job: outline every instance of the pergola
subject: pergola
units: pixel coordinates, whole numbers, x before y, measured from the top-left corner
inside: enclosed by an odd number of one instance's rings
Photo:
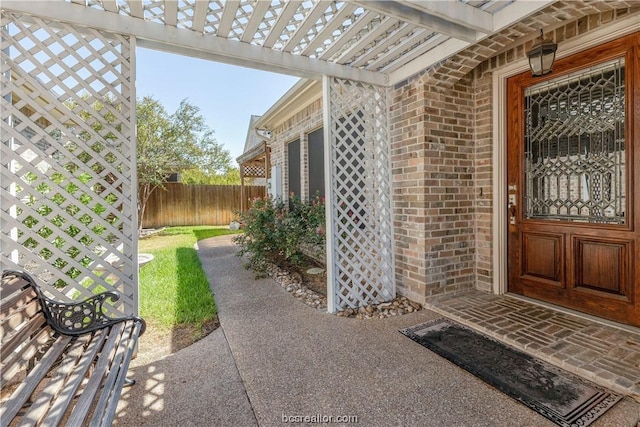
[[[388,104],[388,88],[424,70],[446,66],[461,74],[467,73],[465,64],[446,62],[451,56],[474,47],[479,60],[495,53],[508,41],[499,40],[500,32],[556,2],[552,1],[492,0],[425,1],[227,0],[87,0],[15,1],[2,1],[2,204],[0,220],[3,268],[27,268],[45,280],[52,295],[64,298],[87,295],[99,289],[118,289],[126,295],[115,311],[134,313],[137,309],[137,241],[135,149],[135,47],[140,46],[242,66],[323,80],[327,207],[328,298],[330,311],[395,297]],[[344,218],[355,204],[367,212],[365,230]],[[513,33],[532,40],[539,32]]]

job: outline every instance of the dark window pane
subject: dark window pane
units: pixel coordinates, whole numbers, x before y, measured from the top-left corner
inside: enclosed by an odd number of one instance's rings
[[[321,197],[325,197],[324,174],[324,142],[323,129],[321,128],[308,134],[308,145],[309,155],[308,157],[309,165],[308,169],[309,173],[309,197],[312,198],[317,195]]]
[[[289,197],[292,193],[296,197],[300,197],[301,193],[301,185],[300,162],[300,140],[298,139],[288,144],[288,177]]]

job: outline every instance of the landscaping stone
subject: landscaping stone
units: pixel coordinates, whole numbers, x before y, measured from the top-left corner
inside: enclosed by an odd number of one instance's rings
[[[361,319],[376,319],[393,317],[422,310],[424,308],[418,303],[410,300],[403,295],[391,301],[378,304],[374,304],[357,308],[347,308],[344,310],[336,312],[336,316]],[[327,297],[309,288],[303,281],[302,276],[298,273],[293,273],[272,264],[267,270],[268,274],[288,292],[309,306],[323,310],[327,310]]]
[[[327,306],[327,300],[325,296],[308,288],[303,282],[300,274],[296,273],[291,273],[275,265],[271,265],[267,271],[271,277],[287,291],[309,306],[323,310],[326,310]]]

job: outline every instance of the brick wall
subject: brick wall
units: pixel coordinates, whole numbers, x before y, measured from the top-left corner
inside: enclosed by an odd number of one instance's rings
[[[272,137],[270,142],[271,150],[271,166],[280,165],[282,170],[283,175],[282,185],[283,183],[282,194],[286,196],[289,194],[289,188],[287,172],[288,159],[286,146],[290,142],[300,138],[301,153],[300,157],[301,185],[302,197],[308,197],[308,143],[307,134],[321,127],[323,123],[322,106],[322,100],[318,100],[284,122],[276,128],[272,130]]]
[[[631,2],[602,3],[558,2],[541,12],[416,76],[395,86],[392,91],[391,120],[392,162],[394,197],[394,228],[396,243],[396,275],[398,292],[418,301],[443,293],[455,292],[472,287],[487,291],[491,291],[493,279],[492,236],[493,205],[492,151],[493,147],[492,110],[492,73],[497,68],[524,58],[534,38],[522,39],[525,34],[537,35],[539,27],[552,28],[547,35],[559,43],[585,34],[589,31],[633,14],[640,15],[640,4]]]
[[[493,127],[492,123],[493,105],[492,93],[493,87],[491,73],[482,77],[474,79],[474,95],[475,115],[474,120],[475,124],[474,135],[475,142],[474,159],[474,193],[476,197],[474,201],[476,257],[476,267],[475,288],[489,292],[492,288],[493,276],[493,171],[492,161],[493,141]]]
[[[431,296],[473,288],[491,291],[493,279],[492,236],[493,205],[492,152],[493,148],[492,109],[492,74],[495,69],[523,58],[541,27],[549,30],[546,34],[559,43],[583,35],[592,30],[633,14],[640,15],[640,4],[636,2],[602,2],[562,1],[484,41],[395,86],[390,92],[393,198],[397,291],[420,302]],[[303,193],[308,187],[307,134],[322,125],[322,106],[319,100],[272,131],[272,164],[281,164],[286,176],[286,144],[300,137],[302,147],[301,164]],[[283,176],[283,195],[288,193],[287,177]]]
[[[392,168],[394,195],[394,229],[396,241],[396,278],[399,293],[420,301],[435,294],[470,288],[474,283],[474,187],[473,183],[474,139],[474,96],[472,79],[464,77],[446,92],[421,80],[395,89],[392,97],[391,116]]]

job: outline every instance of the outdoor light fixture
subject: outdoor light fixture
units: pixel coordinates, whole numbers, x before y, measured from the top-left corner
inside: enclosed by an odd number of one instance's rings
[[[527,53],[529,63],[533,76],[542,76],[551,72],[554,61],[557,48],[557,44],[550,40],[544,40],[543,30],[541,28],[540,32],[540,36],[536,41],[532,47]]]
[[[272,134],[270,130],[266,129],[255,129],[255,133],[260,137],[262,137],[266,139],[270,139]]]

